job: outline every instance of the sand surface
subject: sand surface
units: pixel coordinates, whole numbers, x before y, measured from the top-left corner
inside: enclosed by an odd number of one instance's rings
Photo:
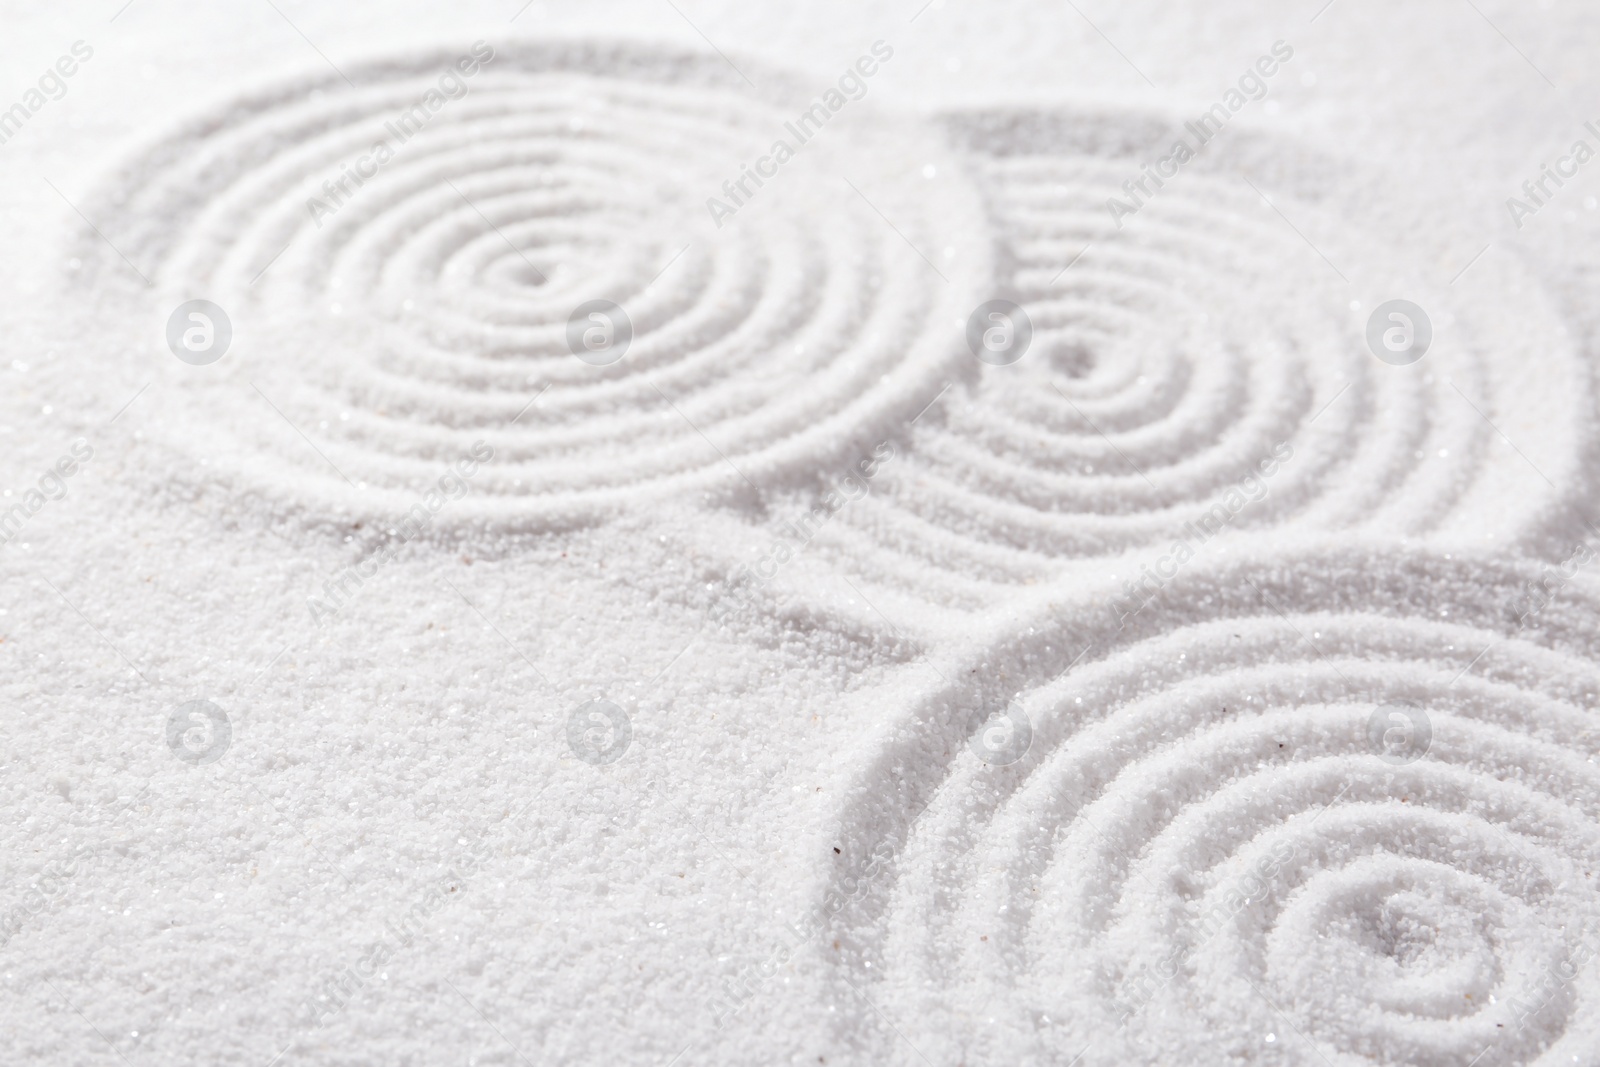
[[[0,4],[0,283],[0,708],[0,1046],[7,1064],[690,1064],[1600,1064],[1600,605],[1595,382],[1600,216],[1600,18],[1577,2],[926,4],[547,3]]]

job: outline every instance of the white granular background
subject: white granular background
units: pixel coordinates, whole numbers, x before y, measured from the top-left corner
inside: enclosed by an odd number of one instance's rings
[[[0,492],[0,1059],[21,1064],[1454,1064],[1600,1064],[1600,603],[1594,376],[1600,227],[1600,18],[1577,2],[1021,3],[352,3],[4,3],[0,53]],[[221,357],[202,365],[180,341],[192,300],[227,316]],[[1412,349],[1382,346],[1399,299]]]

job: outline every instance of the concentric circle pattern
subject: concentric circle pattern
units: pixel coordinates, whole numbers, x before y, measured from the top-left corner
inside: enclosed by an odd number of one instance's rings
[[[1149,196],[1127,188],[1165,127],[1146,118],[1088,113],[1034,119],[996,116],[950,123],[984,188],[998,248],[997,291],[1023,306],[1033,326],[1031,346],[1014,366],[991,366],[977,360],[907,432],[907,460],[892,471],[887,491],[852,509],[824,540],[842,564],[891,595],[967,609],[1000,604],[1018,584],[1041,581],[1071,561],[1179,539],[1210,514],[1212,530],[1344,529],[1490,545],[1513,543],[1546,520],[1555,503],[1551,485],[1577,485],[1586,374],[1559,318],[1516,264],[1502,256],[1452,285],[1438,273],[1437,251],[1368,212],[1373,228],[1350,227],[1348,206],[1324,204],[1330,162],[1234,129]],[[1424,361],[1391,367],[1369,352],[1363,339],[1370,310],[1398,291],[1427,308],[1436,339]],[[1520,292],[1518,333],[1472,312],[1474,301]],[[1552,377],[1529,387],[1524,367],[1550,354]],[[1113,222],[1112,200],[1131,210]]]
[[[293,82],[233,103],[152,146],[126,165],[101,215],[119,220],[109,236],[158,285],[164,309],[199,296],[225,307],[234,324],[233,351],[209,374],[168,367],[182,400],[166,436],[243,486],[333,512],[405,506],[480,439],[497,451],[453,513],[514,523],[599,515],[639,501],[778,481],[785,470],[847,452],[884,420],[902,422],[959,353],[941,325],[977,300],[988,269],[980,254],[938,276],[909,244],[941,250],[982,222],[975,192],[956,183],[928,190],[917,169],[944,157],[935,131],[879,120],[865,100],[802,143],[787,127],[812,90],[755,70],[766,96],[746,86],[722,59],[633,48],[574,45],[502,49],[470,75],[442,83],[455,51],[350,70],[353,87],[335,77]],[[568,319],[595,300],[620,305],[632,326],[621,360],[575,357]],[[782,139],[796,157],[759,185],[745,171]],[[127,269],[103,250],[97,280]],[[419,108],[443,83],[466,88]],[[717,220],[707,208],[711,197],[738,211]]]
[[[982,654],[982,668],[916,709],[864,775],[840,836],[865,843],[887,832],[896,855],[892,870],[855,887],[851,866],[837,884],[856,890],[838,922],[851,936],[841,967],[888,1019],[918,1020],[912,1045],[935,1062],[1013,1063],[1541,1064],[1591,1063],[1600,1045],[1600,729],[1600,602],[1572,589],[1538,632],[1508,630],[1504,608],[1532,570],[1413,554],[1346,551],[1270,559],[1177,581],[1162,610],[1121,631],[1085,603],[1060,608]],[[1009,767],[982,762],[960,736],[976,704],[1026,708],[1033,734],[1027,756]],[[893,1031],[881,1033],[875,1062],[916,1061]],[[1376,710],[1388,709],[1376,741],[1371,725]]]

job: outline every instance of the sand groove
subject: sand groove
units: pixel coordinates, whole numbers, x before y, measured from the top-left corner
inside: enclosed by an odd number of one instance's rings
[[[872,499],[856,506],[818,542],[833,563],[892,599],[970,610],[1000,605],[1020,586],[1046,580],[1075,560],[1166,548],[1210,513],[1212,531],[1353,531],[1498,547],[1534,539],[1563,505],[1582,495],[1588,372],[1540,285],[1505,257],[1450,285],[1432,276],[1435,251],[1379,217],[1353,226],[1325,188],[1337,165],[1272,139],[1230,130],[1212,158],[1189,165],[1119,231],[1106,211],[1161,126],[1137,115],[1083,113],[1038,117],[987,115],[950,122],[984,190],[997,249],[996,286],[1028,311],[1034,331],[1031,347],[1014,366],[969,363],[968,372],[908,433],[906,456]],[[1364,344],[1364,322],[1377,301],[1408,292],[1429,310],[1437,338],[1423,361],[1407,367],[1382,364]],[[1519,331],[1473,308],[1518,292]],[[1254,175],[1283,218],[1244,180]]]
[[[454,53],[400,59],[352,71],[353,90],[334,77],[289,82],[229,103],[135,154],[114,181],[114,239],[157,283],[166,303],[202,296],[220,303],[234,320],[234,352],[209,373],[166,367],[184,397],[168,436],[240,486],[330,510],[398,505],[481,438],[498,451],[459,513],[514,524],[591,517],[668,495],[680,500],[781,482],[787,471],[845,453],[877,423],[907,419],[959,356],[947,324],[975,302],[987,269],[982,251],[937,273],[914,250],[973,244],[978,201],[962,182],[926,183],[919,168],[943,158],[934,130],[874,118],[867,100],[821,132],[731,220],[715,228],[704,203],[779,137],[811,89],[762,73],[766,96],[746,88],[720,59],[633,48],[574,45],[500,50],[411,138],[399,140],[409,108],[437,86]],[[579,305],[600,298],[622,306],[633,334],[621,361],[599,366],[573,357],[567,321]],[[121,265],[101,257],[83,276],[106,281]],[[393,157],[378,167],[374,142],[382,139]],[[377,174],[353,185],[351,169]]]
[[[983,672],[945,671],[974,679],[910,709],[892,744],[868,766],[845,831],[898,825],[896,866],[857,895],[839,925],[854,936],[845,964],[891,1017],[922,1019],[923,1054],[979,1062],[1067,1062],[1087,1047],[1084,1063],[1316,1063],[1505,1064],[1585,1062],[1600,1037],[1594,960],[1600,931],[1600,731],[1600,601],[1574,590],[1538,631],[1510,629],[1504,608],[1527,576],[1522,568],[1373,550],[1339,550],[1245,563],[1176,582],[1163,610],[1120,632],[1083,601],[1051,611],[980,654]],[[1024,707],[1033,728],[1027,755],[1009,766],[988,765],[969,746],[975,708]],[[1092,649],[1069,675],[1050,681],[1086,645]]]

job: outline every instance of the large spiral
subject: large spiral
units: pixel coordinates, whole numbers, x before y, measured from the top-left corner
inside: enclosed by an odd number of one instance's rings
[[[351,85],[334,76],[292,81],[229,103],[133,155],[92,214],[109,219],[107,235],[157,286],[161,318],[183,299],[211,299],[234,320],[233,352],[203,372],[160,355],[182,407],[162,432],[232,486],[334,513],[405,506],[481,438],[497,451],[455,513],[517,525],[596,515],[667,496],[700,504],[700,493],[765,489],[790,469],[848,451],[879,422],[908,419],[957,354],[949,322],[977,299],[987,269],[976,198],[963,183],[927,183],[919,169],[944,162],[935,131],[876,118],[871,99],[853,101],[803,144],[789,128],[819,89],[756,69],[758,93],[718,58],[633,47],[573,44],[502,48],[467,77],[453,69],[467,49],[349,69]],[[621,306],[633,336],[616,363],[575,357],[569,325],[580,306],[597,299]],[[782,139],[796,157],[741,198],[724,189]],[[88,285],[128,271],[103,245],[82,276]],[[714,218],[708,199],[739,210]],[[624,330],[610,315],[595,328]]]
[[[1177,579],[1161,607],[1120,630],[1087,602],[1061,604],[985,654],[964,679],[918,706],[866,771],[838,836],[859,848],[892,846],[893,862],[867,871],[857,854],[830,887],[851,901],[837,921],[851,939],[840,965],[889,1019],[918,1020],[912,1046],[937,1062],[1502,1065],[1594,1063],[1600,1054],[1600,867],[1600,599],[1572,586],[1524,626],[1512,620],[1533,569],[1375,549],[1286,556]],[[879,1033],[885,1057],[909,1053],[895,1033]],[[1005,745],[1019,730],[1032,736],[1019,756]]]

